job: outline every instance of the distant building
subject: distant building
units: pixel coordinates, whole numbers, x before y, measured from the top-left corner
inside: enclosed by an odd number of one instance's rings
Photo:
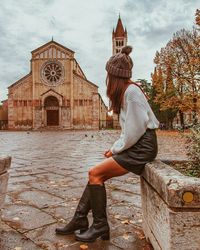
[[[30,128],[35,129],[52,127],[64,129],[100,129],[106,126],[107,108],[98,92],[98,86],[87,79],[79,64],[74,56],[75,52],[52,40],[38,48],[32,51],[31,66],[30,73],[25,76],[8,87],[8,129],[21,129]]]
[[[194,121],[193,120],[193,116],[192,111],[186,111],[186,113],[185,111],[183,115],[184,123],[184,124],[186,128],[191,126],[192,125]],[[181,128],[181,124],[180,115],[178,112],[177,114],[173,121],[173,128],[178,129],[176,128]],[[196,115],[196,117],[198,124],[200,121],[200,111],[199,109]]]

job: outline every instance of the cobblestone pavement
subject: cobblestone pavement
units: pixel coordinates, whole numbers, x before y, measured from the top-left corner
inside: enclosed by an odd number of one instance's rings
[[[119,135],[119,131],[82,131],[74,132],[44,131],[42,132],[0,132],[0,155],[12,155],[12,161],[8,189],[5,207],[2,213],[2,219],[0,233],[0,249],[5,250],[31,250],[48,249],[50,250],[79,249],[83,243],[79,242],[74,239],[74,235],[64,236],[55,235],[54,231],[57,226],[61,226],[71,218],[73,214],[84,187],[87,182],[87,172],[89,168],[104,159],[103,152],[111,146],[114,141]],[[89,249],[93,250],[104,249],[111,250],[124,249],[129,250],[152,249],[145,239],[141,226],[142,221],[139,178],[130,172],[129,174],[115,178],[106,182],[106,186],[108,197],[108,205],[107,209],[110,227],[111,227],[111,237],[110,241],[102,241],[100,238],[93,243],[87,244]],[[159,153],[157,158],[171,160],[186,160],[184,142],[177,133],[168,135],[158,130]],[[89,213],[89,219],[92,223],[92,217]]]

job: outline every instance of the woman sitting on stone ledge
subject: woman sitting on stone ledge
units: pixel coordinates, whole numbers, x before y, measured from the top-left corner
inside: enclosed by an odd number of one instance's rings
[[[133,62],[129,55],[132,50],[132,46],[126,46],[118,53],[110,58],[106,64],[107,76],[106,85],[107,83],[107,95],[110,101],[110,110],[119,115],[121,129],[122,129],[120,137],[109,150],[104,153],[106,159],[89,170],[89,179],[78,205],[72,220],[63,228],[57,228],[55,233],[62,234],[69,234],[74,233],[77,240],[85,242],[91,242],[100,237],[104,240],[110,239],[110,231],[106,211],[106,191],[104,182],[110,178],[123,175],[130,172],[140,175],[144,168],[146,163],[154,160],[157,155],[157,139],[155,129],[159,127],[159,123],[147,101],[145,94],[139,85],[131,81]],[[87,215],[91,208],[93,216],[93,224],[89,227]],[[81,230],[76,232],[76,230]]]

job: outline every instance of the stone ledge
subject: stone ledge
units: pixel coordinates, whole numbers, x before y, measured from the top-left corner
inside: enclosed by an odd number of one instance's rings
[[[200,208],[200,179],[192,177],[185,176],[179,172],[168,165],[159,160],[155,160],[152,162],[147,164],[141,178],[144,178],[156,191],[162,198],[164,202],[166,202],[169,207],[174,208]],[[192,201],[188,202],[183,200],[183,196],[187,192],[193,196]]]
[[[176,170],[169,166],[159,160],[155,160],[146,166],[141,178],[141,192],[142,204],[143,228],[146,238],[149,239],[155,250],[175,250],[179,249],[184,250],[199,250],[200,242],[200,198],[200,179],[198,178],[188,177],[183,175]]]
[[[11,162],[11,157],[9,156],[0,156],[0,174],[4,173],[10,168]]]

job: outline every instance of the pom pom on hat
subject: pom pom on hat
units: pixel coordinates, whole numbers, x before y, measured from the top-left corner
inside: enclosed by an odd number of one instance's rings
[[[121,51],[121,53],[126,53],[124,54],[129,55],[132,51],[133,50],[132,46],[127,45],[129,46],[124,46]]]

